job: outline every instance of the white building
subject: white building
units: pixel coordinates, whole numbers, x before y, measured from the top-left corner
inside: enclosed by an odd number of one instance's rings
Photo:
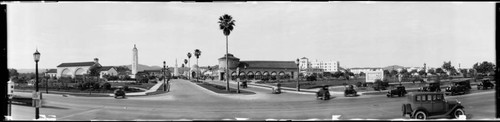
[[[130,73],[133,73],[129,76],[132,78],[135,78],[135,74],[136,75],[138,71],[137,66],[138,68],[138,51],[135,44],[134,43],[134,47],[132,51],[133,51],[132,54],[133,52],[132,67],[132,72]]]
[[[383,69],[381,68],[352,68],[348,69],[354,74],[360,74],[362,72],[366,74],[367,72],[376,71],[383,71]]]
[[[320,61],[316,60],[314,61],[310,61],[308,58],[304,57],[300,59],[299,60],[299,67],[302,72],[306,70],[307,69],[313,68],[314,69],[320,69],[324,72],[335,72],[339,71],[339,69],[340,65],[338,61],[334,61],[330,60],[331,61]]]
[[[63,63],[57,66],[57,75],[56,73],[57,78],[64,77],[70,77],[74,78],[76,76],[80,76],[86,74],[88,74],[89,70],[90,67],[96,65],[100,67],[102,66],[98,63],[98,58],[96,58],[95,57],[94,62],[79,62],[67,63]]]
[[[118,72],[117,71],[114,67],[110,66],[104,66],[100,68],[100,78],[103,78],[104,75],[114,76],[118,76]]]

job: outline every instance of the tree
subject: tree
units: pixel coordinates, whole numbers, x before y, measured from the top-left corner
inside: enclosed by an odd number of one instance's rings
[[[473,65],[473,69],[476,71],[478,72],[476,73],[492,73],[495,69],[495,65],[493,63],[485,61],[484,61],[480,64],[477,63]]]
[[[418,74],[421,76],[426,75],[426,74],[425,70],[421,70],[417,72],[419,73]]]
[[[435,72],[438,74],[443,75],[441,74],[445,74],[444,70],[441,68],[437,68]]]
[[[385,69],[383,71],[384,76],[389,76],[390,75],[390,71]]]
[[[191,67],[190,63],[190,59],[192,55],[190,54],[192,53],[188,52],[187,56],[189,60],[189,62],[187,63],[189,63],[188,67],[190,68]],[[189,80],[191,76],[189,72],[188,74],[189,76]]]
[[[332,76],[336,78],[340,78],[339,77],[344,75],[342,72],[338,71],[334,73],[333,74]]]
[[[398,71],[396,70],[392,70],[390,73],[391,76],[394,76],[398,74]]]
[[[228,37],[233,29],[235,25],[235,20],[233,20],[231,16],[227,14],[223,14],[225,15],[219,17],[219,21],[218,21],[220,29],[221,30],[223,30],[223,33],[226,37],[226,70],[226,83],[227,81],[226,89],[227,91],[231,90],[229,88],[229,82],[228,78],[229,78],[228,64]]]
[[[418,72],[417,69],[414,69],[410,71],[410,74],[413,74]]]
[[[408,75],[408,70],[406,69],[402,69],[400,72],[401,75],[406,76]]]
[[[9,77],[18,77],[19,75],[19,74],[16,69],[9,69]]]
[[[450,72],[451,76],[452,75],[456,74],[457,71],[456,70],[452,65],[451,67],[451,61],[447,62],[444,62],[444,63],[441,68],[449,72]]]
[[[434,69],[429,69],[428,72],[429,74],[436,75],[436,73]]]
[[[198,65],[197,72],[199,73],[200,68],[199,69],[198,61],[200,54],[201,56],[201,51],[199,49],[195,49],[195,53],[194,53],[197,59],[197,67]],[[196,76],[197,78],[198,80],[199,74]]]
[[[97,65],[94,65],[90,67],[89,70],[89,74],[88,72],[89,76],[97,77],[96,78],[98,83],[98,78],[100,75],[100,70],[101,66]]]

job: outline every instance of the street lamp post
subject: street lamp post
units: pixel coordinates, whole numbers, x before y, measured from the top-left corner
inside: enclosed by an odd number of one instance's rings
[[[36,69],[35,73],[36,73],[35,82],[36,86],[35,84],[35,94],[38,94],[39,89],[38,84],[38,63],[40,59],[40,54],[37,49],[36,52],[33,54],[35,62],[36,62],[36,66],[35,71]],[[36,105],[35,108],[35,119],[39,119],[39,109]],[[42,99],[41,97],[40,95],[40,99]]]
[[[238,66],[236,70],[237,70],[237,76],[236,74],[237,78],[237,93],[240,93],[239,84],[240,80],[239,75],[240,77],[239,73],[240,75],[239,71],[240,73],[240,69]]]
[[[299,80],[300,69],[299,64],[299,59],[295,59],[297,60],[295,62],[298,68],[297,77],[297,81],[296,85],[297,87],[297,91],[300,91],[300,87],[299,82],[300,78]]]
[[[163,70],[163,77],[164,75],[163,82],[164,80],[163,87],[164,91],[166,91],[166,86],[165,82],[166,78],[165,72],[166,68],[166,62],[165,61],[163,62],[164,66],[162,72]]]

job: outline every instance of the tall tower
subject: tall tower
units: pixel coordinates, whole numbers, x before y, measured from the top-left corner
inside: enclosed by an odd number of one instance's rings
[[[179,75],[178,68],[177,60],[176,58],[174,72],[174,76],[178,76]]]
[[[132,67],[132,76],[130,77],[134,78],[138,71],[137,72],[138,62],[138,51],[135,44],[134,43],[134,47],[132,51],[133,51]]]

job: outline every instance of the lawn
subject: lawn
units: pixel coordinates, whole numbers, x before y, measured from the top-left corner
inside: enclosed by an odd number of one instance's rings
[[[231,87],[229,92],[227,91],[225,86],[224,86],[213,84],[208,83],[204,82],[205,83],[198,83],[196,84],[204,88],[212,91],[217,93],[226,94],[237,94],[237,89],[232,88]],[[256,94],[256,93],[248,91],[242,90],[240,88],[240,92],[239,94],[247,95],[252,94]]]

